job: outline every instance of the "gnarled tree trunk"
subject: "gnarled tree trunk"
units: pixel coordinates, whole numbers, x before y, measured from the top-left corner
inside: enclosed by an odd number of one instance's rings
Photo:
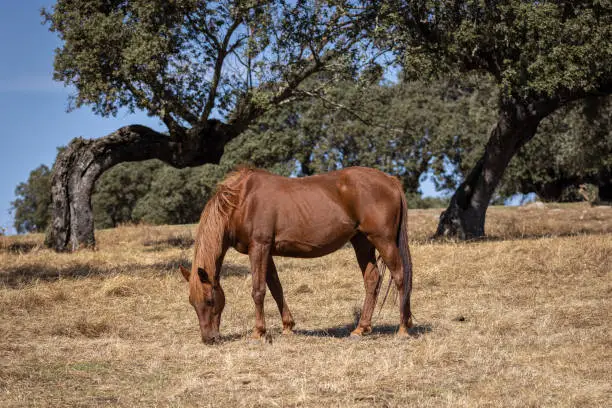
[[[52,201],[53,205],[52,222],[47,232],[46,245],[58,251],[75,250],[82,248],[91,248],[95,246],[93,213],[91,203],[91,195],[95,182],[102,173],[118,163],[129,161],[141,161],[151,159],[159,159],[175,167],[181,168],[209,163],[218,163],[222,155],[225,144],[239,133],[234,131],[229,126],[215,120],[209,120],[206,125],[170,136],[155,131],[145,126],[133,125],[124,127],[103,138],[92,140],[77,138],[59,155],[54,166],[52,181]]]
[[[465,240],[484,236],[485,217],[487,208],[508,164],[517,151],[534,136],[541,120],[560,106],[557,100],[547,99],[535,103],[525,104],[511,100],[503,101],[499,120],[493,129],[482,156],[452,197],[448,208],[441,215],[435,237],[454,237]]]

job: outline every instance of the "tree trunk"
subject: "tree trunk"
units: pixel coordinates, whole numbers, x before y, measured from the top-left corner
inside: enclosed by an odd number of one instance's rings
[[[211,119],[206,126],[195,128],[172,137],[143,126],[135,125],[124,127],[105,137],[93,140],[74,139],[66,149],[58,155],[53,171],[51,192],[53,203],[52,221],[46,236],[46,245],[58,251],[75,250],[82,248],[91,248],[95,246],[93,213],[91,203],[91,195],[96,181],[101,174],[116,164],[128,161],[141,161],[151,159],[159,159],[173,166],[180,168],[199,165],[206,163],[218,163],[222,155],[225,144],[237,134],[228,131],[226,125]]]
[[[560,104],[555,100],[547,100],[531,104],[524,104],[513,101],[503,101],[499,119],[492,131],[483,155],[457,190],[451,199],[449,206],[441,215],[435,237],[454,237],[465,240],[484,236],[484,231],[486,211],[496,188],[509,162],[520,147],[532,139],[541,120],[556,109]]]
[[[598,186],[598,200],[600,204],[612,205],[612,177],[608,177],[606,181],[601,181]]]

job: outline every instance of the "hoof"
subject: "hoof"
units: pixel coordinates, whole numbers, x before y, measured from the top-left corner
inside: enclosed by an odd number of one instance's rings
[[[291,336],[295,334],[292,328],[284,328],[282,332],[283,335],[286,336]]]
[[[363,335],[359,334],[351,333],[349,337],[349,340],[354,341],[359,341],[363,339]]]
[[[265,330],[263,331],[256,329],[254,329],[251,334],[250,337],[250,339],[257,340],[261,340],[266,336],[266,332]]]
[[[406,326],[401,325],[399,328],[397,334],[396,332],[396,337],[401,338],[406,338],[410,336],[408,329]]]
[[[358,340],[362,338],[365,334],[369,334],[372,330],[371,327],[365,327],[367,328],[361,327],[357,327],[351,332],[350,337],[351,339]]]
[[[264,335],[256,337],[257,336],[252,335],[246,340],[251,344],[265,344],[266,342],[266,336]]]

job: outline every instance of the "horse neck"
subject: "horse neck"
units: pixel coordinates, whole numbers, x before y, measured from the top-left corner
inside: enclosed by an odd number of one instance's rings
[[[225,231],[226,223],[211,223],[203,217],[198,227],[195,243],[195,252],[194,263],[196,267],[202,267],[213,277],[218,278],[223,259],[228,248]]]
[[[218,276],[223,258],[228,247],[228,237],[226,231],[238,203],[239,193],[245,179],[252,172],[249,170],[242,170],[231,174],[219,185],[215,194],[209,201],[203,211],[198,228],[196,240],[196,256],[194,261],[201,264],[210,274],[213,270],[216,278]]]

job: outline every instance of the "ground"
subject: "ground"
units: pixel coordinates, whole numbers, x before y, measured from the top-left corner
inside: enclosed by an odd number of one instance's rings
[[[221,279],[228,299],[221,327],[222,343],[212,346],[201,344],[196,316],[187,299],[187,286],[177,269],[179,263],[190,265],[195,226],[127,226],[98,232],[99,250],[59,255],[41,247],[43,236],[0,237],[0,406],[5,407],[67,406],[179,406],[365,406],[506,406],[610,406],[612,402],[611,274],[612,268],[612,208],[581,205],[549,205],[545,207],[491,208],[488,215],[486,240],[465,243],[428,241],[441,210],[417,210],[408,212],[414,268],[413,309],[416,323],[408,340],[394,337],[399,315],[391,295],[380,314],[375,312],[374,333],[357,342],[348,338],[364,298],[363,283],[351,248],[345,248],[327,257],[311,260],[279,259],[277,263],[286,298],[297,324],[295,336],[281,336],[282,324],[271,295],[266,295],[266,317],[272,342],[254,343],[247,339],[255,319],[247,257],[229,252]]]

